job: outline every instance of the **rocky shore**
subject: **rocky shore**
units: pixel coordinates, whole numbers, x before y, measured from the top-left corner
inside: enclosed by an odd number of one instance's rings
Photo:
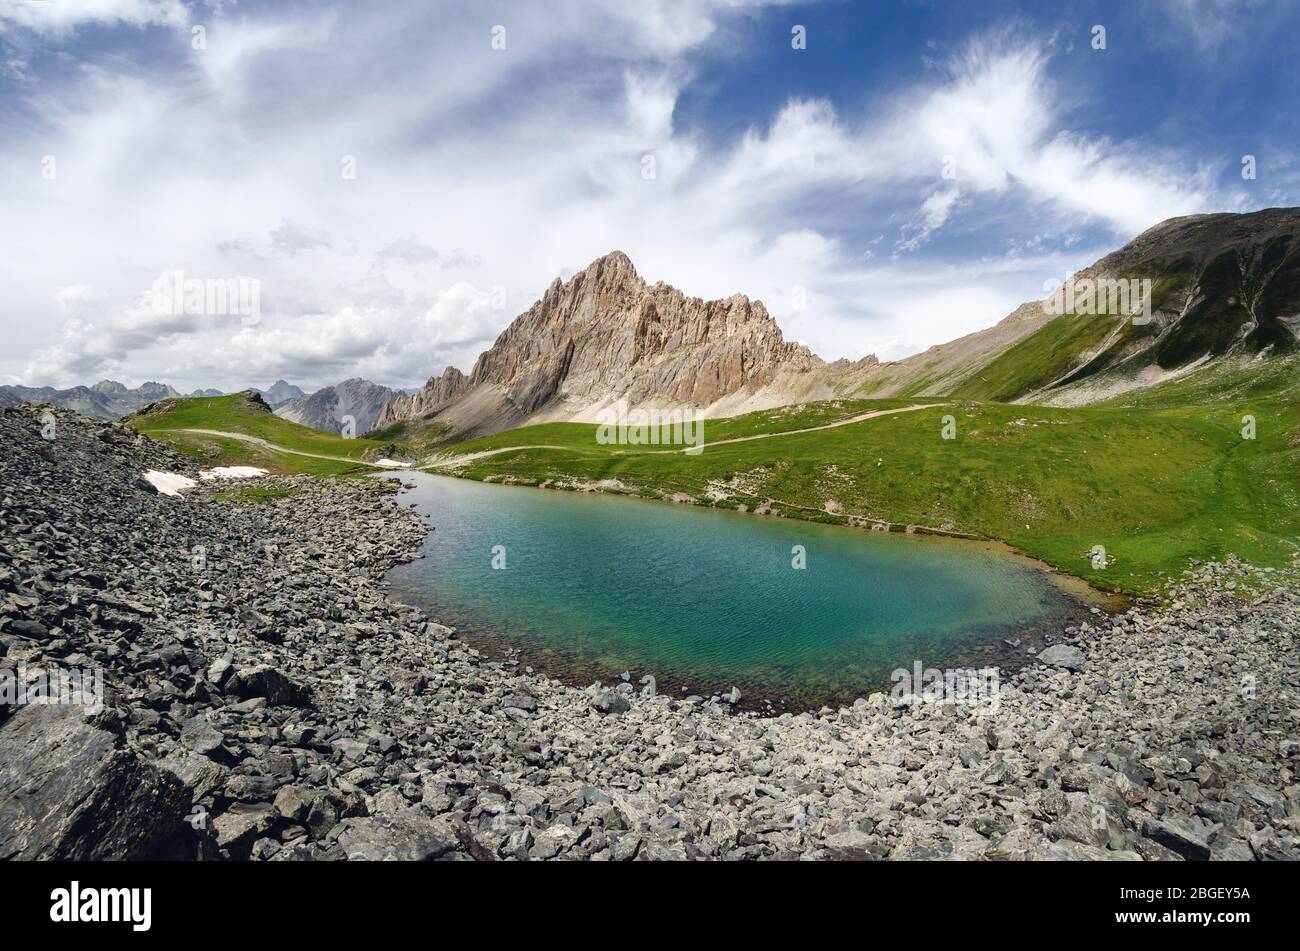
[[[158,495],[140,474],[151,469],[198,476],[195,463],[126,428],[43,407],[0,408],[0,664],[7,703],[0,705],[0,859],[193,857],[266,860],[335,859],[1291,859],[1300,858],[1300,653],[1300,570],[1259,570],[1234,562],[1195,566],[1164,608],[1141,608],[1062,631],[1037,663],[1000,679],[994,703],[874,696],[842,709],[769,718],[732,713],[721,703],[642,696],[630,682],[577,689],[476,651],[435,621],[386,597],[380,584],[387,568],[416,554],[428,526],[389,497],[395,485],[366,479],[272,479],[201,486],[179,498]],[[16,697],[16,687],[48,683],[53,670],[72,675],[84,704]]]

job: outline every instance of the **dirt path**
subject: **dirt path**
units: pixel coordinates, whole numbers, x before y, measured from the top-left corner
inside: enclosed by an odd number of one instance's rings
[[[714,441],[706,441],[704,445],[706,447],[788,436],[825,430],[855,424],[866,420],[883,416],[951,405],[950,403],[917,404],[891,409],[877,410],[825,424],[796,430],[757,434]],[[656,453],[689,452],[693,447],[688,447],[670,450],[657,450]]]
[[[346,457],[314,453],[278,446],[262,438],[240,433],[207,429],[161,429],[157,432],[179,432],[201,434],[231,439],[252,444],[272,451],[306,457],[389,470],[410,468],[408,464],[387,460],[371,461]]]
[[[951,405],[947,402],[924,404],[915,404],[904,407],[872,411],[822,425],[795,430],[749,435],[704,443],[704,447],[723,445],[802,434],[851,425],[877,417]],[[438,460],[419,466],[420,469],[453,468],[484,458],[507,452],[538,449],[570,450],[574,447],[541,444],[502,447]],[[696,447],[687,446],[665,450],[620,450],[615,455],[689,453]]]
[[[457,467],[479,459],[507,452],[537,449],[569,450],[573,447],[539,444],[537,445],[521,445],[504,447],[457,456],[434,460],[418,467],[419,469],[448,468]]]

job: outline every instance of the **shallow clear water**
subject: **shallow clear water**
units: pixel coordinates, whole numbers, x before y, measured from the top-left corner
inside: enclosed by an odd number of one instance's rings
[[[556,675],[587,682],[626,670],[656,675],[661,687],[684,684],[701,693],[737,686],[763,695],[805,698],[849,698],[886,683],[896,667],[945,666],[968,648],[1044,622],[1077,614],[1081,608],[1030,563],[988,546],[931,538],[891,535],[616,497],[494,485],[418,473],[401,476],[418,484],[400,499],[432,517],[423,559],[395,568],[389,576],[394,596],[468,632],[471,643],[522,648],[524,658]],[[806,552],[806,569],[792,568],[794,545]]]

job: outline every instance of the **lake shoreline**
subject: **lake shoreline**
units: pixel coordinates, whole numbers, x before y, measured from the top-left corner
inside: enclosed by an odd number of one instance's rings
[[[850,708],[856,701],[879,693],[890,696],[895,686],[891,680],[869,680],[855,690],[828,692],[766,687],[741,680],[720,680],[679,674],[657,667],[653,669],[594,663],[558,651],[530,646],[437,610],[394,596],[395,601],[435,616],[457,636],[490,660],[531,675],[549,677],[571,688],[632,686],[638,695],[645,695],[648,677],[653,679],[655,693],[674,699],[714,703],[732,712],[768,716]],[[1051,645],[1069,641],[1080,629],[1078,624],[1088,624],[1096,618],[1083,608],[1075,619],[1045,621],[1010,636],[996,636],[987,643],[964,647],[947,654],[936,654],[925,663],[926,669],[952,670],[997,668],[1000,676],[1008,676],[1037,662],[1035,655]],[[733,704],[724,697],[734,687],[740,690],[740,699]]]
[[[740,702],[725,705],[736,711],[769,715],[850,706],[855,700],[880,692],[889,694],[894,686],[890,676],[867,677],[847,688],[827,689],[775,685],[735,676],[720,678],[696,671],[676,670],[670,662],[603,662],[556,645],[538,643],[533,638],[511,637],[466,611],[456,611],[433,596],[406,592],[389,595],[435,616],[492,659],[550,676],[573,687],[630,683],[640,692],[650,688],[674,698],[700,697],[703,701],[724,698],[734,688],[740,689]],[[996,540],[913,533],[887,533],[902,543],[904,535],[920,545],[945,545],[986,557],[1008,560],[1039,575],[1065,596],[1068,612],[1009,630],[991,631],[975,639],[943,646],[927,653],[924,667],[942,669],[996,667],[1006,675],[1035,662],[1036,653],[1081,629],[1087,631],[1099,613],[1117,614],[1133,605],[1131,598],[1110,595]],[[374,474],[373,478],[399,482],[398,503],[415,510],[416,502],[407,502],[410,473]],[[651,503],[664,501],[612,492],[604,496]],[[508,490],[537,487],[464,480]],[[712,513],[752,514],[705,506]],[[437,478],[447,474],[422,472],[421,476]],[[812,522],[828,529],[847,527]],[[438,525],[429,524],[431,535]],[[390,585],[391,571],[384,583]]]
[[[676,507],[696,508],[701,510],[818,525],[887,536],[903,536],[938,541],[992,546],[1004,553],[1034,564],[1053,579],[1057,585],[1075,596],[1090,600],[1108,613],[1119,613],[1138,603],[1156,603],[1161,599],[1120,590],[1100,587],[1066,568],[1053,565],[1003,540],[982,535],[910,523],[896,523],[795,506],[772,499],[767,502],[782,505],[775,515],[766,505],[725,507],[703,503],[689,496],[646,495],[609,486],[609,480],[592,480],[573,484],[547,480],[541,482],[518,480],[510,476],[486,476],[481,478],[458,474],[454,468],[431,470],[416,466],[406,472],[457,479],[487,485],[614,497]],[[817,513],[821,518],[809,518],[785,513],[790,508]]]

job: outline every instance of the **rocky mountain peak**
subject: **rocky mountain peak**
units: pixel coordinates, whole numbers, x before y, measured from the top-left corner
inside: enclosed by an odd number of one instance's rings
[[[274,407],[275,413],[283,418],[323,431],[338,433],[344,431],[350,419],[354,435],[362,435],[374,428],[383,411],[392,400],[401,394],[389,388],[358,377],[353,377],[340,382],[289,400]]]
[[[688,295],[663,282],[648,286],[625,253],[613,250],[566,280],[554,280],[540,300],[518,317],[478,359],[467,378],[450,369],[428,382],[419,395],[394,399],[378,422],[380,426],[444,409],[472,391],[493,388],[508,402],[509,411],[523,417],[564,407],[565,415],[624,399],[633,404],[648,402],[704,408],[734,393],[770,383],[783,371],[803,372],[823,365],[805,346],[785,341],[779,328],[761,303],[740,294],[708,302]]]

